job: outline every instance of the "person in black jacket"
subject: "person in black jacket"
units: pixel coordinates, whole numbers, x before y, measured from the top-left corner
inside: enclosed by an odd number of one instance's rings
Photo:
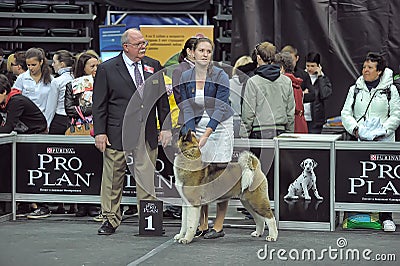
[[[1,108],[6,114],[6,118],[1,120],[0,133],[9,133],[13,131],[20,133],[29,134],[44,133],[47,127],[47,123],[43,114],[37,106],[28,98],[22,95],[20,90],[12,89],[8,79],[4,74],[0,74],[0,104]]]
[[[86,91],[88,90],[81,91],[73,90],[73,83],[79,78],[85,76],[90,75],[94,78],[96,74],[97,68],[99,64],[99,59],[95,56],[91,54],[87,53],[82,53],[77,60],[77,61],[72,70],[75,79],[70,82],[66,84],[65,95],[64,101],[65,111],[70,120],[79,120],[80,116],[78,113],[77,108],[79,108],[85,118],[89,121],[91,121],[92,111],[92,104],[91,97],[92,91]],[[78,210],[75,215],[78,217],[88,216],[94,217],[99,214],[96,205],[90,204],[78,204]]]
[[[79,119],[80,117],[75,107],[79,107],[86,118],[92,115],[92,103],[91,99],[88,101],[83,98],[85,92],[81,92],[77,93],[74,92],[72,86],[73,81],[66,84],[65,99],[65,110],[68,117],[76,119]],[[73,75],[75,79],[88,75],[92,75],[94,79],[97,69],[97,67],[99,64],[99,59],[95,56],[91,54],[87,53],[82,53],[79,57],[73,69]]]
[[[306,119],[308,126],[308,132],[311,133],[320,134],[327,117],[325,111],[326,100],[332,95],[332,87],[331,83],[329,79],[322,71],[322,67],[320,63],[320,54],[315,52],[311,52],[307,54],[306,61],[306,68],[312,84],[314,88],[315,98],[313,102],[304,104],[304,115]]]
[[[171,120],[168,116],[170,109],[160,62],[145,55],[148,43],[138,29],[130,28],[121,35],[121,45],[123,50],[119,55],[100,64],[98,68],[94,84],[93,97],[93,109],[95,145],[99,151],[103,153],[103,167],[101,191],[101,203],[104,220],[98,231],[99,235],[112,235],[121,222],[120,206],[126,167],[125,151],[132,154],[134,162],[130,170],[135,175],[137,202],[143,199],[155,199],[154,172],[159,140],[164,147],[171,141]],[[162,129],[157,131],[156,112]],[[123,134],[123,127],[125,132],[130,134]],[[130,122],[124,124],[124,120]]]

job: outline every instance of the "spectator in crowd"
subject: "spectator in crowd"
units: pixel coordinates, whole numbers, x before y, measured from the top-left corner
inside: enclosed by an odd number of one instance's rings
[[[307,54],[306,61],[306,68],[312,84],[314,88],[315,98],[313,102],[304,104],[304,115],[306,119],[308,126],[308,133],[320,134],[324,125],[326,121],[325,105],[327,100],[332,94],[332,87],[329,79],[322,71],[322,67],[320,63],[320,54],[315,52],[311,52]]]
[[[1,120],[0,129],[0,133],[9,133],[12,131],[16,131],[17,133],[32,134],[43,133],[46,129],[46,121],[44,116],[37,106],[28,98],[22,95],[20,90],[12,89],[8,79],[4,74],[0,74],[0,106],[6,113],[6,118]]]
[[[13,72],[13,68],[15,61],[15,54],[13,53],[9,55],[7,59],[7,73],[5,73],[10,82],[10,84],[14,84],[15,80],[16,80],[16,76]]]
[[[250,56],[246,55],[239,57],[236,61],[232,69],[232,76],[230,80],[230,100],[231,104],[236,116],[236,115],[240,116],[241,114],[241,100],[242,90],[244,83],[239,78],[239,74],[242,74],[240,70],[238,68],[246,65],[253,62]]]
[[[101,206],[104,219],[102,226],[98,230],[99,235],[112,235],[121,222],[120,204],[121,200],[126,167],[126,162],[124,150],[133,157],[134,164],[131,169],[136,181],[136,190],[138,203],[143,199],[150,200],[155,198],[154,177],[155,165],[159,140],[164,147],[170,142],[172,135],[170,130],[172,126],[168,114],[170,110],[163,77],[160,73],[162,69],[160,62],[145,56],[147,43],[139,29],[130,28],[121,35],[121,43],[123,50],[119,55],[99,65],[94,83],[93,106],[95,145],[103,155],[103,168],[101,190]],[[129,137],[128,143],[122,144],[122,125],[129,101],[133,101],[132,108],[128,110],[129,114],[126,119],[133,121],[128,125]],[[158,134],[156,119],[156,111],[162,128]],[[149,82],[144,81],[156,77]]]
[[[11,70],[13,74],[17,77],[21,74],[26,72],[28,69],[26,62],[25,51],[19,51],[14,54],[14,59],[11,63]]]
[[[182,100],[180,108],[183,113],[184,123],[184,131],[191,129],[198,137],[203,162],[212,164],[217,168],[225,168],[232,158],[233,148],[233,112],[229,102],[229,76],[221,69],[212,65],[212,59],[214,46],[210,39],[204,37],[198,38],[194,44],[194,53],[195,67],[184,72],[181,78],[179,87]],[[224,236],[223,223],[228,206],[228,201],[217,203],[217,216],[213,226],[212,230],[208,231],[208,204],[201,207],[200,224],[195,237],[203,236],[207,239],[219,238]]]
[[[190,69],[194,67],[195,64],[194,59],[194,45],[198,38],[199,37],[192,37],[188,39],[187,39],[181,52],[178,59],[179,64],[174,70],[172,75],[172,79],[173,91],[176,103],[179,105],[181,102],[181,97],[179,89],[179,84],[181,76],[183,72]]]
[[[93,78],[96,76],[97,68],[99,64],[98,58],[94,55],[86,53],[81,53],[78,58],[77,61],[72,70],[74,79],[68,77],[68,81],[65,86],[65,96],[63,104],[67,117],[67,128],[69,123],[84,123],[78,111],[80,111],[85,118],[86,121],[92,122],[92,100],[93,88],[91,87],[84,91],[73,89],[79,87],[85,88],[85,86],[80,84],[81,77],[89,75]],[[88,215],[94,217],[99,214],[96,205],[92,204],[78,204],[78,211],[74,214],[78,217],[83,217]]]
[[[22,53],[19,58],[16,55],[16,64],[20,65],[22,70],[14,84],[13,87],[21,91],[23,95],[30,99],[38,107],[45,117],[45,107],[46,109],[48,95],[51,87],[51,81],[53,77],[51,75],[51,69],[45,56],[44,50],[40,48],[30,48],[25,53],[25,60],[28,71],[24,72],[23,71],[22,63],[18,63],[23,57]],[[37,206],[35,210],[27,215],[27,218],[31,219],[44,218],[50,216],[50,210],[46,204],[42,204],[41,206]],[[45,131],[48,132],[48,127]]]
[[[15,59],[15,55],[16,54],[12,53],[7,57],[7,73],[11,73],[10,72],[12,73],[12,67]]]
[[[251,56],[244,55],[237,59],[232,69],[232,76],[230,80],[229,79],[230,85],[230,99],[231,105],[234,111],[234,136],[237,137],[239,136],[240,125],[241,121],[241,117],[242,97],[244,92],[243,87],[245,86],[245,82],[247,77],[247,75],[239,70],[239,68],[253,63]]]
[[[270,139],[284,132],[294,133],[294,125],[295,103],[291,82],[289,78],[281,74],[281,68],[275,61],[276,47],[267,41],[259,44],[255,47],[257,64],[258,66],[255,71],[255,75],[247,81],[244,93],[242,109],[242,119],[243,125],[240,129],[240,136],[255,139]],[[251,148],[251,151],[259,158],[261,153],[261,148]]]
[[[53,56],[53,60],[52,65],[54,70],[59,76],[51,81],[51,89],[48,96],[47,104],[45,109],[46,115],[48,118],[47,122],[49,129],[49,134],[64,135],[68,127],[68,118],[65,109],[64,99],[65,97],[65,90],[66,84],[70,82],[73,78],[72,69],[73,64],[74,66],[74,57],[69,51],[65,50],[60,50],[55,52]]]
[[[11,73],[13,77],[12,80],[28,70],[28,68],[26,64],[25,51],[18,51],[8,57],[9,62],[8,60],[7,64],[10,63],[10,67]],[[28,213],[37,209],[38,209],[38,207],[36,203],[18,203],[17,210],[17,216],[24,216]],[[8,77],[9,79],[10,81],[10,77]]]
[[[304,117],[303,94],[302,88],[301,87],[302,79],[295,77],[293,73],[294,69],[293,63],[293,59],[291,54],[287,52],[281,52],[276,55],[276,61],[281,67],[281,73],[290,78],[292,82],[293,91],[295,102],[295,116],[294,129],[294,133],[308,133],[307,123]]]
[[[238,66],[237,70],[239,82],[242,84],[241,97],[240,105],[242,110],[244,92],[247,81],[250,77],[254,76],[254,73],[257,67],[257,56],[255,50],[253,50],[250,56],[252,61],[248,63],[241,66]]]
[[[22,94],[32,100],[39,108],[45,116],[47,121],[49,121],[49,117],[46,117],[45,108],[46,108],[48,96],[51,88],[51,82],[53,78],[51,75],[51,69],[45,56],[44,50],[40,48],[30,48],[25,52],[26,64],[29,70],[19,75],[13,87],[22,91]]]
[[[371,52],[367,54],[363,64],[362,74],[350,88],[341,112],[342,122],[347,132],[353,135],[358,139],[364,141],[382,141],[395,142],[394,132],[400,123],[400,100],[398,92],[396,88],[393,84],[393,71],[387,67],[386,62],[382,55]],[[393,221],[391,213],[380,213],[380,221],[382,222],[384,231],[391,232],[395,231],[396,227]]]
[[[2,74],[6,75],[8,72],[7,67],[7,63],[5,59],[5,56],[4,51],[1,47],[0,50],[0,74]]]
[[[281,52],[288,52],[291,54],[294,67],[293,73],[295,77],[301,78],[302,82],[301,86],[303,91],[303,103],[309,103],[314,102],[315,98],[314,86],[312,84],[310,77],[307,73],[307,71],[303,68],[299,68],[298,65],[299,56],[298,51],[296,48],[290,45],[286,45],[286,46],[282,48]]]

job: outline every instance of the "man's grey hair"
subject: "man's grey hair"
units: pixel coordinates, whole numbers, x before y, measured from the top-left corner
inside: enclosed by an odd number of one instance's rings
[[[129,28],[131,29],[127,29],[121,36],[121,47],[124,44],[129,42],[128,38],[129,34],[129,32],[133,31],[137,31],[140,32],[140,30],[136,28]]]

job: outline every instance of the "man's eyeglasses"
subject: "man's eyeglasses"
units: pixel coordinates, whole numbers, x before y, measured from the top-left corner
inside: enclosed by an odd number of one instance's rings
[[[148,41],[144,41],[144,42],[135,43],[131,43],[127,42],[124,44],[129,45],[131,45],[136,48],[142,47],[146,47],[147,46],[149,42]]]

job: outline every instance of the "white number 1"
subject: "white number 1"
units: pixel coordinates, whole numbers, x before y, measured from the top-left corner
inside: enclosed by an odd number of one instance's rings
[[[152,219],[153,221],[153,216],[149,216],[144,218],[146,219],[144,220],[147,220],[147,228],[146,226],[145,230],[155,230],[155,228],[153,228]]]

